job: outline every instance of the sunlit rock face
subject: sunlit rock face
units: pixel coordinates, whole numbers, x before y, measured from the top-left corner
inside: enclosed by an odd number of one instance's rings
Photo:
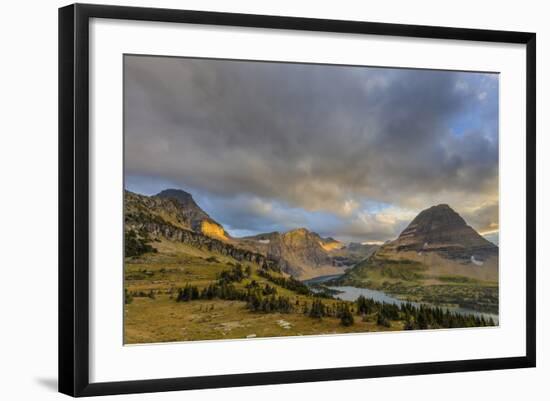
[[[210,237],[226,241],[229,240],[229,236],[225,231],[222,225],[213,220],[207,213],[202,210],[194,200],[192,195],[182,190],[172,189],[167,189],[154,196],[153,198],[158,198],[174,201],[178,207],[177,210],[177,217],[189,228],[193,230],[204,234]]]
[[[328,252],[329,252],[341,249],[345,246],[342,242],[335,240],[332,238],[325,238],[327,239],[322,239],[318,242],[324,250]]]
[[[215,238],[220,239],[225,241],[229,240],[223,228],[219,225],[213,222],[207,220],[203,220],[201,223],[201,232],[206,235]]]
[[[299,279],[305,279],[318,276],[343,273],[347,266],[349,253],[343,243],[332,238],[323,238],[318,234],[302,227],[281,233],[277,232],[266,233],[244,238],[241,244],[245,246],[250,246],[273,259],[278,261],[285,272]]]

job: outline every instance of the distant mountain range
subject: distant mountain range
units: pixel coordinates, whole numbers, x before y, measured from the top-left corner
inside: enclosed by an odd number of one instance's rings
[[[194,200],[190,193],[176,189],[167,189],[153,196],[145,196],[125,191],[125,204],[126,228],[144,232],[154,237],[159,235],[173,239],[173,230],[159,229],[160,223],[171,225],[177,229],[190,231],[222,242],[216,245],[241,249],[262,255],[278,263],[283,271],[299,279],[305,279],[325,275],[341,273],[372,253],[378,247],[374,245],[351,244],[348,246],[332,238],[323,238],[317,233],[301,228],[282,233],[276,232],[241,238],[231,237],[220,223],[211,218]],[[180,234],[177,238],[191,238]]]
[[[237,239],[229,235],[222,225],[214,220],[196,203],[191,194],[178,189],[167,189],[153,196],[146,196],[125,191],[125,210],[126,230],[135,230],[147,236],[189,241],[229,252],[240,250],[259,255],[277,263],[283,271],[299,279],[308,279],[318,276],[345,273],[338,283],[364,284],[367,280],[372,284],[373,277],[383,277],[382,271],[392,265],[395,271],[396,261],[400,266],[409,264],[424,271],[423,275],[437,281],[439,276],[457,275],[492,281],[498,278],[498,247],[481,236],[465,222],[463,218],[450,207],[444,204],[431,207],[421,212],[397,238],[382,245],[352,243],[347,245],[330,237],[325,238],[305,228],[299,228],[286,232],[272,232]],[[373,275],[373,271],[378,271],[382,275]]]
[[[245,246],[250,247],[280,262],[282,269],[288,273],[300,279],[310,278],[322,275],[339,274],[371,254],[377,247],[368,245],[354,244],[350,247],[341,242],[329,237],[325,239],[316,233],[303,228],[298,228],[284,233],[274,232],[243,238],[241,243]]]

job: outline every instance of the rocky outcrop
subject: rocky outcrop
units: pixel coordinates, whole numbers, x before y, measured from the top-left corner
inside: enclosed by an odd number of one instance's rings
[[[356,243],[353,242],[339,249],[335,250],[331,252],[331,256],[334,264],[347,268],[351,267],[371,256],[379,247],[379,245],[370,244],[366,244]]]
[[[221,225],[214,220],[196,204],[191,194],[181,190],[171,189],[167,189],[154,196],[145,196],[136,194],[129,191],[125,191],[125,213],[147,213],[161,217],[164,221],[168,222],[177,227],[190,230],[204,234],[211,237],[226,241],[230,238]]]
[[[258,261],[258,255],[262,256],[259,264],[268,263],[275,263],[285,272],[299,279],[303,279],[332,274],[341,273],[347,268],[361,260],[360,252],[351,252],[340,242],[332,238],[325,238],[304,228],[300,228],[283,233],[274,232],[246,238],[233,238],[196,203],[191,194],[181,190],[169,189],[161,192],[154,196],[145,196],[125,191],[125,217],[127,229],[143,230],[148,236],[165,238],[174,241],[184,242],[195,247],[231,256],[238,260]]]
[[[227,241],[230,237],[225,231],[222,225],[213,220],[206,212],[202,210],[194,200],[192,195],[182,190],[174,189],[166,189],[156,195],[154,197],[176,201],[180,208],[180,213],[193,231],[200,232],[208,236]]]
[[[244,249],[239,248],[220,240],[189,230],[177,227],[157,216],[153,215],[141,215],[136,220],[134,213],[126,216],[125,226],[126,230],[133,230],[137,232],[145,232],[149,237],[156,238],[162,238],[177,242],[181,242],[199,249],[231,257],[240,261],[247,261],[267,268],[278,269],[277,262],[268,258],[264,255]]]
[[[333,257],[333,253],[343,247],[343,244],[331,238],[323,238],[319,235],[304,228],[298,228],[284,233],[274,232],[261,234],[243,239],[243,245],[252,247],[270,258],[278,261],[282,269],[293,276],[303,279],[322,275],[339,273],[343,272],[343,266]]]

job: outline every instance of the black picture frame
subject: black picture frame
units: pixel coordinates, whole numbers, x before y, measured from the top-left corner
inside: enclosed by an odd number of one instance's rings
[[[536,115],[536,33],[409,25],[211,12],[80,4],[59,8],[59,391],[72,396],[87,396],[228,387],[351,379],[534,367],[536,363],[536,251],[535,147]],[[89,383],[89,221],[89,134],[88,130],[89,90],[88,66],[89,56],[89,22],[91,18],[169,22],[213,25],[395,36],[524,44],[526,48],[526,134],[527,156],[526,231],[527,235],[526,282],[526,352],[524,356],[501,358],[338,368],[189,377],[115,382]]]

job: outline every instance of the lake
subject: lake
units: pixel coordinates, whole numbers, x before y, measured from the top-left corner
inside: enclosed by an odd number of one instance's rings
[[[328,286],[326,287],[339,292],[334,296],[336,298],[348,301],[355,301],[358,297],[362,295],[366,298],[369,298],[379,302],[383,302],[391,304],[401,305],[407,303],[411,304],[418,307],[421,303],[404,301],[382,291],[373,289],[348,286]],[[465,314],[469,314],[478,316],[482,316],[487,319],[492,318],[498,325],[498,315],[494,314],[481,312],[471,309],[449,306],[442,306],[441,309],[448,310],[453,313]],[[304,283],[309,286],[321,284],[342,275],[338,274],[336,275],[321,276],[309,280],[305,280]],[[433,307],[436,305],[426,304],[424,304]]]

